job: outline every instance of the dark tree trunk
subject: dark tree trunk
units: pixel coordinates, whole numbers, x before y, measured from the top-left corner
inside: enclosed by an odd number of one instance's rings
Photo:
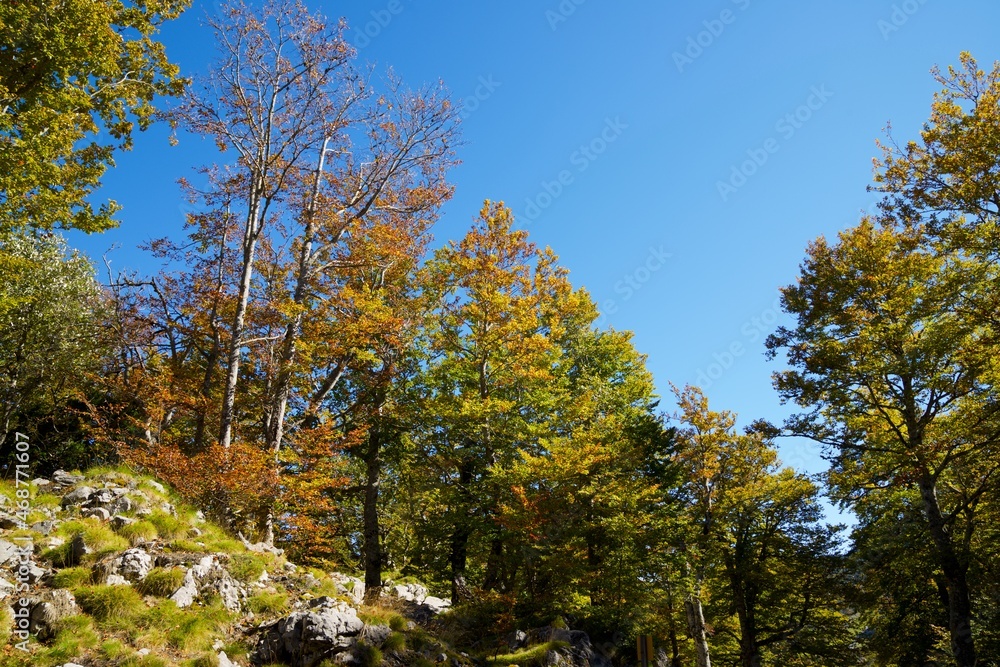
[[[938,556],[938,564],[943,574],[947,590],[950,639],[955,662],[958,667],[977,667],[977,658],[971,628],[971,596],[967,579],[967,565],[962,563],[956,552],[938,502],[936,491],[936,482],[928,473],[920,479],[919,486],[930,533]]]
[[[366,599],[378,599],[381,592],[382,578],[382,554],[378,507],[381,473],[381,434],[376,426],[369,431],[368,444],[365,459],[367,472],[363,513],[363,526]]]
[[[452,602],[457,605],[472,598],[466,579],[466,573],[468,549],[468,542],[472,532],[469,522],[468,503],[469,486],[473,479],[473,464],[471,460],[466,459],[461,462],[459,473],[459,491],[465,501],[459,513],[455,518],[451,539],[450,560],[452,583]]]

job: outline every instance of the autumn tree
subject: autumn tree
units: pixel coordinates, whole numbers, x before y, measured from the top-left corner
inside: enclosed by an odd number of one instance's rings
[[[431,355],[421,382],[424,400],[420,445],[426,454],[446,506],[448,567],[455,601],[469,599],[468,567],[470,546],[485,546],[491,556],[479,584],[503,588],[505,543],[503,527],[494,520],[503,488],[497,488],[494,470],[507,468],[537,440],[539,424],[531,415],[546,408],[540,401],[558,351],[552,339],[562,325],[563,309],[572,290],[552,251],[540,250],[526,240],[526,232],[513,230],[513,214],[501,203],[486,202],[475,225],[460,242],[453,242],[435,254],[427,266],[424,286],[432,305],[427,346]]]
[[[842,233],[834,245],[821,238],[811,244],[797,284],[782,289],[782,306],[797,319],[792,327],[782,327],[766,342],[772,356],[785,350],[791,369],[775,373],[775,384],[782,396],[809,410],[786,423],[788,431],[807,436],[828,445],[833,464],[828,477],[837,499],[862,511],[891,489],[909,490],[919,496],[925,536],[932,546],[933,565],[941,574],[941,601],[947,611],[951,650],[957,665],[977,665],[974,581],[969,579],[982,505],[997,491],[999,433],[994,388],[995,358],[968,306],[993,279],[993,269],[929,239],[920,225],[878,225],[868,220]]]
[[[74,228],[92,232],[112,227],[117,206],[112,200],[95,209],[90,200],[108,166],[113,166],[114,151],[131,148],[134,128],[146,129],[154,119],[158,97],[180,95],[184,84],[177,67],[167,59],[163,45],[154,38],[162,24],[179,16],[191,0],[114,0],[96,3],[89,0],[45,0],[30,2],[5,2],[0,5],[0,230],[28,227],[45,229]]]

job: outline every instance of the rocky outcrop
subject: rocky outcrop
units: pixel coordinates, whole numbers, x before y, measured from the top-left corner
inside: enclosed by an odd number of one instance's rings
[[[255,665],[282,662],[295,667],[314,667],[325,660],[344,656],[355,646],[364,626],[355,609],[343,602],[326,596],[312,602],[308,609],[295,612],[271,624],[259,628],[260,637],[251,658]]]
[[[216,555],[207,555],[187,571],[180,588],[170,598],[181,608],[190,606],[200,597],[208,593],[217,594],[227,609],[234,612],[239,612],[246,597],[246,592],[242,585],[234,579],[222,565]]]

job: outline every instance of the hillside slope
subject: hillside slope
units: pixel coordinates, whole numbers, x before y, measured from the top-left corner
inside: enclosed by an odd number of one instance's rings
[[[313,667],[322,665],[549,664],[592,666],[610,664],[592,649],[585,634],[556,628],[516,633],[487,655],[462,650],[440,636],[469,634],[467,622],[459,633],[447,628],[463,620],[448,613],[450,601],[432,596],[420,583],[387,582],[381,597],[372,604],[365,601],[363,581],[349,575],[299,567],[287,561],[279,551],[230,536],[156,480],[121,470],[99,469],[85,474],[55,473],[51,479],[37,479],[18,488],[8,481],[0,489],[0,595],[1,667],[80,665],[87,667],[212,667],[278,665]]]

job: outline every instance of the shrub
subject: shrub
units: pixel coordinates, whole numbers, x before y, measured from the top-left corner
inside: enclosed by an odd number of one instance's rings
[[[392,632],[386,639],[382,647],[386,651],[401,651],[405,650],[407,644],[405,635],[399,632]]]
[[[359,661],[362,667],[380,667],[383,660],[383,653],[377,648],[368,644],[360,643],[354,653],[356,657]]]

